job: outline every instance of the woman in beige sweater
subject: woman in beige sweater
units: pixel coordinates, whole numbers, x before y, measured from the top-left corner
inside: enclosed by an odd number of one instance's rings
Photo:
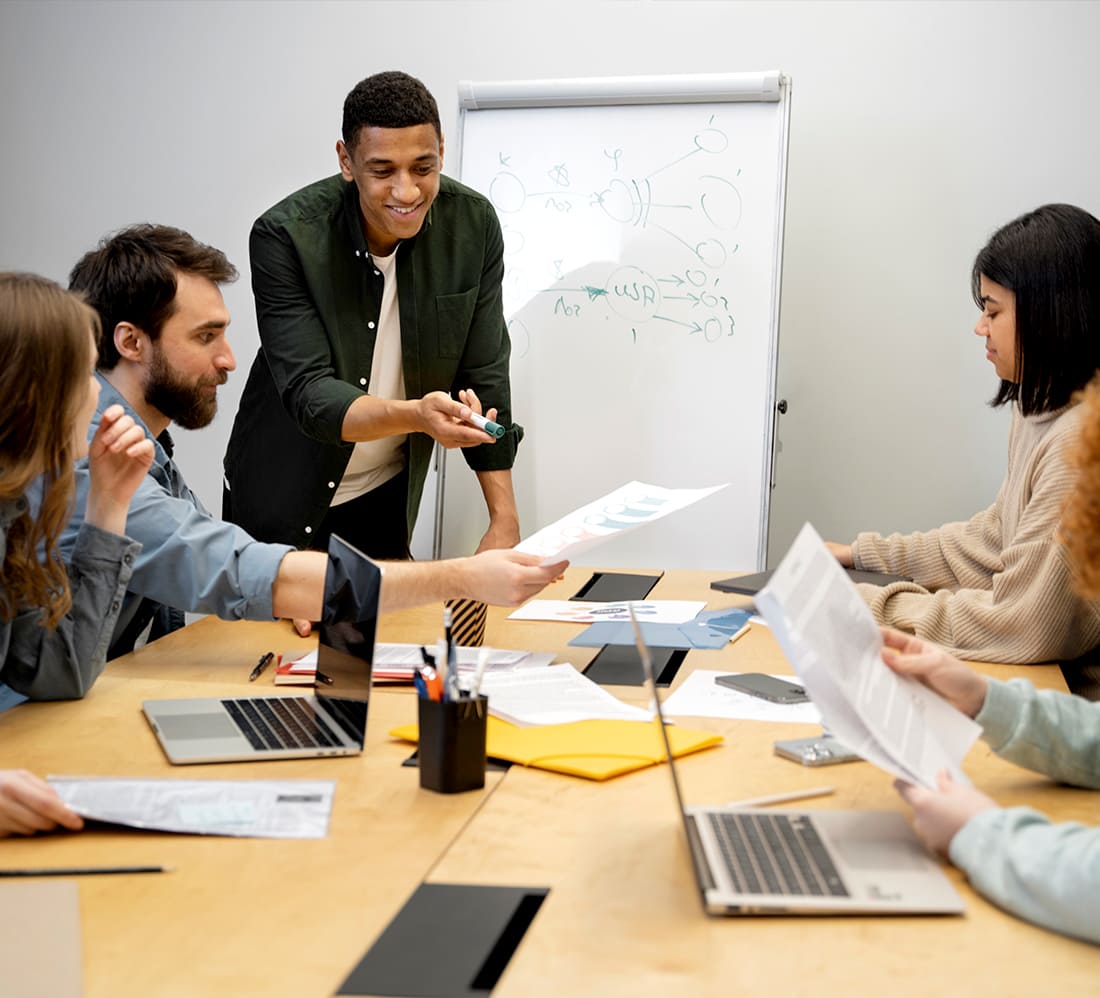
[[[860,533],[851,545],[830,544],[833,553],[848,567],[907,576],[914,582],[860,587],[877,620],[942,645],[963,658],[1016,664],[1074,658],[1100,643],[1100,605],[1077,596],[1071,588],[1071,569],[1056,533],[1063,505],[1073,486],[1076,472],[1065,461],[1065,448],[1079,436],[1079,410],[1073,397],[1100,367],[1100,221],[1077,207],[1055,204],[1041,207],[1001,227],[977,256],[971,276],[974,299],[982,313],[973,331],[985,339],[987,355],[1001,381],[991,405],[1013,405],[1006,476],[993,504],[968,520],[913,534]]]

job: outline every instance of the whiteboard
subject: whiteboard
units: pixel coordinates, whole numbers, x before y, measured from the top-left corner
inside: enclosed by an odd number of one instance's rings
[[[662,568],[760,569],[765,565],[774,435],[776,366],[790,84],[779,73],[460,85],[460,180],[489,197],[501,221],[505,244],[504,308],[512,345],[513,416],[526,430],[513,473],[524,536],[633,479],[670,488],[732,485],[697,506],[591,551],[589,564]],[[470,552],[487,522],[476,480],[468,474],[444,474],[437,540],[440,556]]]

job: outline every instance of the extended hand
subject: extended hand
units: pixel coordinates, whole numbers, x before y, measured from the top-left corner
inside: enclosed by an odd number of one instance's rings
[[[985,678],[942,649],[913,635],[890,628],[882,627],[881,631],[884,643],[882,658],[889,667],[899,674],[917,679],[970,717],[975,717],[984,703],[988,689],[988,682]]]
[[[431,392],[416,402],[417,421],[420,431],[426,433],[446,448],[461,448],[496,442],[495,438],[464,420],[473,411],[480,412],[480,405],[476,408],[451,398],[445,392]],[[485,414],[488,419],[495,419],[496,409],[491,409]],[[472,395],[472,392],[462,391],[461,396]]]
[[[945,856],[951,841],[959,830],[975,815],[982,811],[997,807],[993,800],[974,788],[955,783],[945,771],[938,775],[938,791],[933,791],[898,780],[894,784],[902,798],[914,808],[914,830],[927,847]]]
[[[490,604],[504,606],[517,606],[535,595],[562,573],[568,565],[567,560],[542,568],[539,556],[514,551],[497,549],[482,552],[466,560],[468,589],[465,596]]]
[[[28,772],[21,770],[0,771],[0,836],[12,834],[33,834],[39,831],[48,831],[60,825],[75,831],[83,827],[83,820],[64,804],[53,789],[44,781]]]

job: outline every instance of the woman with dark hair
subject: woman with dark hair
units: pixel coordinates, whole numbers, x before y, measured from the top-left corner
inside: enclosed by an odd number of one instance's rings
[[[120,406],[107,413],[90,445],[86,438],[100,388],[95,377],[97,315],[78,298],[46,279],[26,274],[0,274],[0,494],[0,703],[9,706],[20,700],[83,697],[103,668],[108,644],[139,545],[123,536],[130,497],[145,476],[153,455],[153,444]],[[79,819],[61,805],[47,785],[22,771],[0,771],[0,834],[45,830],[59,822],[79,828]],[[57,539],[71,512],[74,487],[73,460],[88,454],[91,479],[85,523],[67,567],[57,553]]]
[[[991,405],[1013,405],[1006,477],[993,504],[967,521],[909,535],[861,533],[851,545],[829,545],[844,566],[905,576],[914,581],[861,589],[878,621],[944,645],[962,658],[1019,663],[1075,658],[1100,643],[1100,607],[1074,594],[1066,552],[1055,536],[1063,504],[1076,479],[1063,451],[1079,433],[1080,411],[1073,398],[1100,367],[1100,220],[1074,206],[1052,203],[1024,215],[999,229],[977,256],[972,273],[973,296],[982,313],[973,331],[985,340],[987,355],[1001,381]]]

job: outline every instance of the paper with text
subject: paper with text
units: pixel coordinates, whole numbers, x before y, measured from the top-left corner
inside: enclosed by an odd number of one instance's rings
[[[790,663],[820,711],[824,723],[834,735],[866,759],[895,776],[934,790],[938,772],[945,769],[959,782],[970,783],[961,768],[962,759],[980,734],[982,728],[918,681],[896,675],[881,659],[882,640],[879,627],[853,583],[811,525],[806,523],[766,587],[755,596],[756,606],[768,621]]]

